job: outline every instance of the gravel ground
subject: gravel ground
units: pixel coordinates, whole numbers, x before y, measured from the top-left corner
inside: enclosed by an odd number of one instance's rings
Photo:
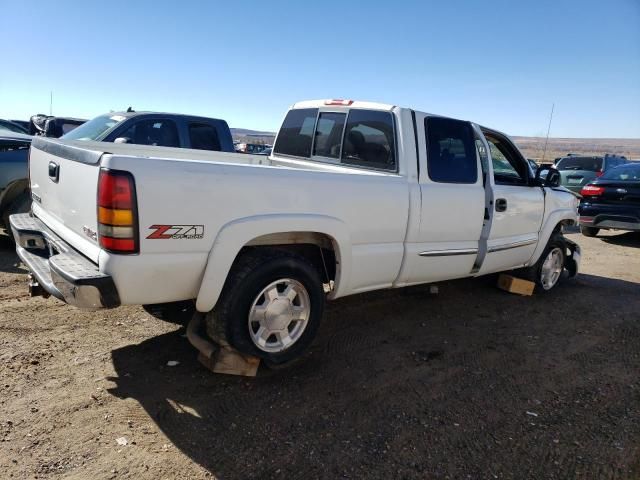
[[[286,371],[260,370],[255,380],[212,374],[201,366],[180,327],[155,320],[137,306],[97,312],[82,312],[55,300],[28,297],[25,272],[5,238],[0,239],[0,467],[2,478],[214,478],[229,479],[397,478],[640,479],[640,236],[614,232],[592,239],[570,234],[583,248],[582,274],[575,280],[567,280],[552,292],[522,298],[496,289],[496,276],[440,284],[440,294],[433,295],[424,287],[354,296],[331,303],[313,350],[302,363]]]

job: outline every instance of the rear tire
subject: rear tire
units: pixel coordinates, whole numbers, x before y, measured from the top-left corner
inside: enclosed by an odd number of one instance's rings
[[[561,233],[553,233],[548,243],[538,261],[533,265],[517,272],[519,276],[533,282],[544,291],[552,290],[560,281],[564,272],[566,261],[566,256],[567,246]]]
[[[601,229],[594,227],[582,226],[581,225],[580,230],[582,234],[583,235],[587,237],[596,237]]]
[[[13,200],[2,214],[2,220],[4,224],[7,235],[13,240],[13,234],[10,227],[9,218],[11,215],[29,212],[31,207],[31,199],[27,190],[19,195]]]
[[[261,248],[247,251],[236,261],[229,274],[219,300],[214,310],[207,315],[207,332],[216,332],[213,339],[220,340],[220,333],[224,336],[223,340],[240,352],[261,358],[269,366],[275,367],[287,365],[301,357],[314,339],[323,314],[325,299],[320,273],[307,259],[284,250]]]
[[[142,307],[147,313],[156,318],[167,322],[182,325],[187,325],[195,313],[195,306],[194,301],[190,300],[188,301],[183,301],[159,304],[142,305]]]

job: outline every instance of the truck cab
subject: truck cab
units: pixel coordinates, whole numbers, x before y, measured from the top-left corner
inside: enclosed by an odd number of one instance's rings
[[[507,135],[473,123],[379,103],[333,100],[304,102],[294,105],[287,115],[275,141],[273,158],[286,162],[311,162],[379,172],[390,177],[403,177],[407,179],[409,202],[404,249],[396,254],[400,272],[389,286],[402,286],[490,273],[524,267],[540,254],[560,218],[574,224],[577,200],[569,194],[545,185]],[[372,264],[389,261],[387,249],[379,258],[370,258]]]

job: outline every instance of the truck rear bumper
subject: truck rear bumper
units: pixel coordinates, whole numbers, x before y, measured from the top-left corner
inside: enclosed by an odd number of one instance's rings
[[[35,282],[30,283],[32,295],[51,295],[76,307],[86,309],[112,308],[120,305],[120,299],[112,277],[100,272],[98,266],[72,248],[38,219],[30,214],[19,214],[10,216],[10,223],[16,243],[17,254],[30,271]]]

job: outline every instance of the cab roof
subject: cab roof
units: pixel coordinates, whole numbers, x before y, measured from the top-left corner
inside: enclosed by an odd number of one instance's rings
[[[341,99],[321,99],[317,100],[310,100],[298,102],[293,105],[290,109],[311,108],[334,107],[357,108],[387,111],[391,111],[397,106],[382,103]]]

